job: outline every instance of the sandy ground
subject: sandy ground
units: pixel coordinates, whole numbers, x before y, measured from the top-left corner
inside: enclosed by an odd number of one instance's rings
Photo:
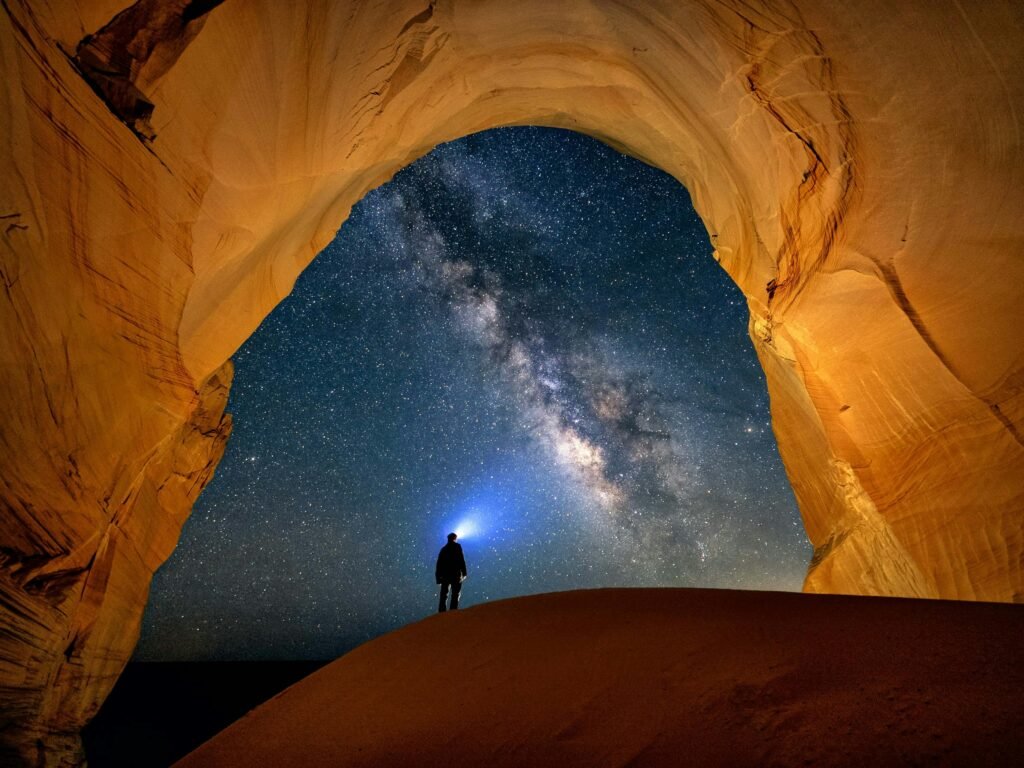
[[[487,604],[425,619],[360,647],[274,697],[176,764],[182,768],[214,766],[462,766],[831,765],[1024,765],[1024,606],[721,590],[616,590],[555,593]]]

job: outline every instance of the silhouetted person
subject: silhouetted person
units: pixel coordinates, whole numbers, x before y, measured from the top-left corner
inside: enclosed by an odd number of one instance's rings
[[[450,609],[454,610],[458,609],[459,597],[461,589],[461,582],[468,576],[462,546],[456,542],[457,534],[449,533],[447,542],[442,548],[439,553],[435,570],[436,583],[441,585],[439,604],[439,612],[446,612],[446,604],[450,587],[451,593]]]

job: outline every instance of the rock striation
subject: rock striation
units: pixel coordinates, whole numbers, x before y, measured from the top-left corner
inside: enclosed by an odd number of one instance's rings
[[[689,188],[720,263],[748,297],[751,337],[767,374],[776,436],[815,551],[805,584],[807,591],[1024,601],[1024,257],[1024,10],[1012,0],[975,4],[706,0],[521,0],[306,0],[302,3],[122,0],[6,1],[0,7],[0,286],[0,394],[7,405],[0,427],[0,748],[8,762],[77,764],[77,730],[97,709],[132,650],[151,575],[172,550],[194,500],[212,473],[231,427],[225,412],[231,356],[332,236],[358,198],[440,142],[498,125],[539,124],[583,131],[665,170]]]

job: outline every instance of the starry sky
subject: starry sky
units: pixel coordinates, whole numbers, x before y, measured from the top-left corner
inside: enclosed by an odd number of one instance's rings
[[[544,591],[610,586],[699,586],[798,590],[811,552],[772,434],[764,379],[747,334],[744,298],[713,259],[707,234],[683,186],[667,175],[580,134],[527,127],[492,130],[441,146],[362,199],[331,243],[235,356],[236,374],[229,404],[236,426],[214,479],[201,496],[172,557],[155,577],[136,659],[148,660],[326,659],[436,610],[433,564],[449,530],[459,532],[469,569],[461,605]]]

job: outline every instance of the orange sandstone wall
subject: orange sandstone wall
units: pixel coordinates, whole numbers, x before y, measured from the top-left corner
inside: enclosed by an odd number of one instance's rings
[[[586,132],[671,173],[689,188],[720,262],[749,299],[751,336],[767,375],[779,445],[815,550],[806,590],[1008,601],[1024,599],[1024,343],[1024,54],[1024,10],[1011,0],[976,5],[935,3],[666,0],[463,0],[174,2],[90,0],[60,4],[9,0],[0,9],[0,235],[0,392],[6,405],[0,431],[0,742],[12,761],[77,764],[77,729],[94,713],[132,652],[152,573],[171,552],[195,498],[212,474],[231,426],[224,413],[232,354],[283,296],[363,194],[440,142],[502,124],[542,124]]]

